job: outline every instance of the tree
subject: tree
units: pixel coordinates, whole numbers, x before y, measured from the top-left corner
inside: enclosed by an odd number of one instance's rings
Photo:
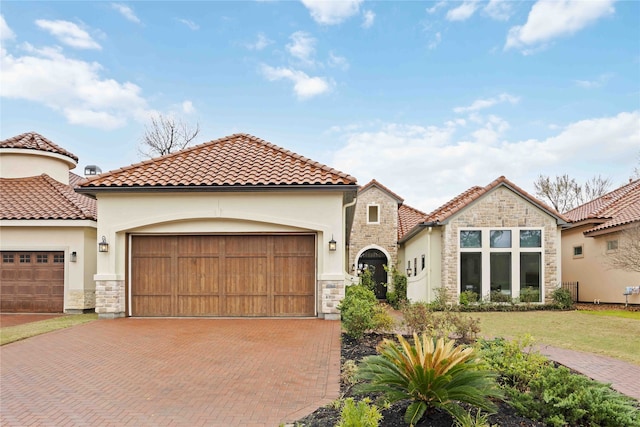
[[[611,180],[608,178],[603,178],[599,175],[592,178],[582,185],[565,173],[563,176],[556,176],[554,180],[548,176],[540,175],[534,183],[534,187],[536,192],[536,196],[547,201],[559,212],[566,212],[587,202],[606,194],[611,186]]]
[[[151,123],[145,127],[145,132],[137,151],[141,156],[150,158],[164,155],[181,150],[194,140],[199,133],[199,123],[193,127],[180,120],[170,116],[165,116],[161,114],[151,116]]]
[[[640,221],[637,221],[621,231],[618,236],[618,245],[617,249],[607,251],[605,255],[605,260],[610,268],[640,273]]]

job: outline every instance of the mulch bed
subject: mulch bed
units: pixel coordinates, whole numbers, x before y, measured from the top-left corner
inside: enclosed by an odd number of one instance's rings
[[[362,340],[355,341],[343,333],[341,343],[341,363],[344,364],[348,360],[358,361],[367,355],[376,355],[376,346],[384,338],[394,336],[375,334],[366,334]],[[502,402],[498,402],[498,412],[488,418],[491,425],[519,427],[541,427],[545,425],[517,415],[514,409]],[[340,410],[328,406],[320,408],[308,416],[297,421],[297,425],[308,427],[333,427],[338,423],[340,416]],[[396,403],[387,409],[380,410],[383,418],[379,426],[400,427],[408,426],[404,421],[404,413],[410,402],[405,401]],[[437,411],[427,414],[415,427],[450,427],[454,425],[454,421],[448,413],[441,411]],[[341,381],[341,395],[346,398],[351,397],[358,400],[368,396],[374,403],[379,396],[374,394],[364,395],[354,395],[350,386]]]

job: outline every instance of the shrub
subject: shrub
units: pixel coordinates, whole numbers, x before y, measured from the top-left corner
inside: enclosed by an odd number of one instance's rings
[[[364,268],[361,273],[359,277],[359,284],[375,293],[377,285],[374,279],[373,270],[370,268]]]
[[[525,303],[540,302],[540,294],[539,290],[534,290],[532,287],[529,286],[522,288],[520,292],[520,301]]]
[[[346,360],[341,367],[341,381],[346,384],[353,385],[357,382],[355,377],[358,371],[357,364],[354,360]]]
[[[351,285],[346,288],[345,298],[341,302],[338,307],[341,313],[343,327],[348,335],[355,339],[360,339],[363,335],[365,331],[374,327],[374,308],[377,304],[375,294],[369,289],[361,285]]]
[[[373,325],[371,329],[375,330],[377,332],[381,332],[386,333],[393,332],[396,323],[393,317],[389,313],[386,305],[379,303],[374,306],[373,312],[373,316],[372,321]]]
[[[459,313],[455,313],[451,312],[448,317],[452,332],[463,341],[468,342],[474,341],[480,331],[480,319],[469,316],[464,316]]]
[[[503,294],[502,292],[498,291],[491,291],[490,296],[490,301],[496,303],[503,302],[501,303],[507,302],[511,302],[511,296],[507,294]]]
[[[385,269],[388,273],[390,270],[392,277],[393,291],[387,292],[387,302],[396,310],[400,309],[403,304],[407,301],[407,277],[401,273],[394,266],[391,270],[385,265]]]
[[[414,303],[407,303],[402,308],[403,320],[404,318],[403,324],[406,326],[410,333],[414,333],[421,334],[425,333],[429,336],[433,336],[435,333],[436,327],[433,313],[430,308],[429,304],[422,302],[416,302]]]
[[[560,309],[568,309],[573,306],[573,302],[571,294],[569,290],[562,288],[556,288],[552,293],[553,302],[556,307]]]
[[[462,305],[466,306],[472,303],[474,303],[478,301],[478,297],[479,297],[477,293],[472,291],[465,291],[460,293],[459,302]]]
[[[356,403],[353,398],[347,398],[342,409],[340,419],[336,427],[377,427],[382,416],[375,405],[370,405],[370,399],[366,398]]]
[[[400,303],[399,303],[397,294],[394,291],[388,290],[386,294],[386,302],[395,309],[399,309],[400,307]]]
[[[475,416],[469,411],[465,413],[459,418],[455,420],[454,427],[492,427],[488,420],[488,414],[484,413],[477,409]]]
[[[450,300],[446,287],[441,286],[441,287],[435,289],[435,298],[432,304],[431,304],[434,309],[439,310],[444,310],[448,308]]]
[[[556,368],[552,365],[547,365],[541,375],[529,382],[529,389],[527,393],[515,392],[511,393],[512,406],[520,413],[530,418],[544,421],[548,425],[560,427],[568,425],[577,426],[627,427],[640,427],[640,412],[634,404],[634,400],[618,393],[611,389],[605,384],[599,383],[581,375],[575,374],[565,367]]]
[[[412,402],[406,410],[405,421],[409,424],[416,424],[423,416],[428,409],[440,408],[448,412],[456,419],[463,419],[465,412],[459,404],[461,402],[488,411],[495,411],[496,407],[490,398],[500,397],[501,393],[494,381],[494,375],[480,366],[474,359],[474,349],[466,346],[456,346],[454,341],[441,339],[435,340],[424,334],[420,338],[414,333],[412,346],[403,336],[397,335],[398,343],[385,339],[378,347],[379,355],[366,357],[360,364],[357,377],[366,382],[355,387],[357,392],[381,392],[390,403],[409,398]]]

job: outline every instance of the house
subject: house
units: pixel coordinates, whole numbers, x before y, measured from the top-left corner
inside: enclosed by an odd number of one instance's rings
[[[101,318],[132,316],[315,316],[331,319],[340,318],[336,306],[344,294],[344,283],[346,231],[353,214],[357,187],[355,178],[250,135],[235,134],[177,152],[88,178],[75,191],[96,198],[99,208],[97,237],[103,248],[97,253],[96,292],[96,311]]]
[[[404,204],[399,196],[375,181],[360,189],[351,236],[350,247],[355,249],[349,260],[360,267],[362,254],[371,249],[382,251],[389,260],[397,256],[397,268],[408,275],[408,298],[413,301],[433,301],[437,296],[438,289],[444,287],[449,297],[457,300],[461,292],[470,291],[481,297],[497,301],[503,301],[521,297],[533,302],[544,302],[551,298],[550,294],[560,283],[561,275],[560,256],[561,238],[560,229],[567,222],[566,218],[505,178],[501,177],[484,187],[473,187],[432,212],[427,214]],[[377,243],[375,210],[370,206],[378,206],[379,222],[386,216],[397,219],[392,229],[396,230],[397,252]]]
[[[0,141],[0,250],[2,259],[0,263],[0,312],[58,312],[79,313],[95,308],[95,286],[93,281],[96,265],[96,204],[94,199],[75,193],[74,188],[82,178],[69,170],[76,168],[78,160],[76,156],[37,133],[26,133]]]
[[[637,267],[634,271],[626,271],[612,264],[611,260],[620,256],[623,250],[628,255],[635,253],[635,262],[639,264],[638,258],[640,254],[638,244],[640,237],[640,178],[574,209],[564,215],[572,221],[562,232],[562,244],[563,282],[578,282],[579,288],[578,297],[580,301],[606,303],[640,303],[640,272]],[[635,240],[635,252],[632,251],[630,238]]]

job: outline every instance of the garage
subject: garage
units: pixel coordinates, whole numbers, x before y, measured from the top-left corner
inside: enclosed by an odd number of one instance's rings
[[[2,261],[0,265],[0,302],[0,312],[49,313],[63,313],[64,303],[64,252],[50,252],[2,251]]]
[[[131,254],[130,315],[143,317],[152,316],[315,316],[316,252],[315,234],[279,235],[261,235],[132,235],[130,242]]]

